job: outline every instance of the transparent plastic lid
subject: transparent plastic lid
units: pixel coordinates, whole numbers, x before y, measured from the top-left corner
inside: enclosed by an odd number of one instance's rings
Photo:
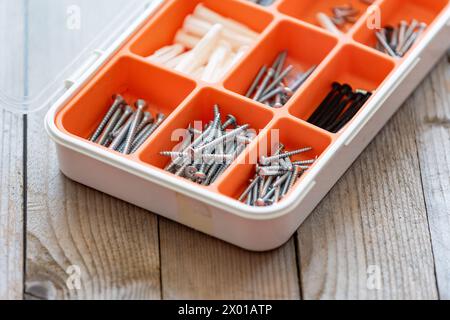
[[[0,108],[4,108],[13,112],[25,114],[48,107],[70,87],[70,81],[65,81],[96,55],[100,55],[112,45],[129,27],[135,19],[147,11],[151,7],[155,9],[163,1],[157,0],[0,0],[0,42],[2,46],[0,50]]]

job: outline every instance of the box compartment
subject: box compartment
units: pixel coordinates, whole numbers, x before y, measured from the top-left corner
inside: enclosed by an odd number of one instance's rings
[[[332,8],[336,6],[350,5],[357,10],[359,14],[355,15],[356,20],[360,19],[363,16],[369,5],[360,0],[348,0],[344,1],[340,0],[301,0],[303,1],[295,0],[282,0],[278,6],[278,10],[282,13],[292,17],[309,23],[317,26],[321,26],[319,25],[316,18],[317,13],[322,12],[330,16],[332,15]],[[346,33],[353,28],[354,24],[347,23],[341,30]]]
[[[348,84],[354,89],[360,89],[375,92],[391,73],[394,69],[396,65],[393,60],[382,55],[375,54],[364,48],[351,44],[347,44],[337,54],[317,75],[314,80],[309,82],[307,86],[299,94],[294,100],[290,106],[289,111],[292,115],[306,121],[313,113],[331,90],[331,86],[333,82],[338,82],[342,84]],[[366,68],[369,64],[370,68]]]
[[[88,139],[98,126],[113,102],[112,96],[120,93],[133,108],[136,99],[144,99],[149,103],[146,111],[150,111],[154,117],[159,112],[169,116],[196,87],[196,83],[171,72],[141,61],[133,57],[124,56],[116,60],[93,79],[89,83],[77,97],[58,113],[56,120],[57,124],[70,134],[83,139]]]
[[[156,17],[140,31],[135,39],[131,43],[129,48],[132,53],[145,57],[152,55],[155,51],[165,46],[173,44],[176,34],[183,24],[186,16],[193,13],[194,9],[199,3],[225,17],[230,18],[247,26],[254,31],[261,34],[270,24],[274,18],[272,14],[257,7],[250,6],[237,0],[222,0],[218,1],[212,0],[173,0],[166,8],[165,10],[160,12]],[[252,16],[252,20],[247,18]]]
[[[228,115],[231,114],[235,116],[239,124],[249,124],[251,129],[255,130],[258,133],[265,129],[274,117],[273,112],[269,109],[231,95],[213,88],[204,88],[198,92],[194,97],[180,108],[171,120],[166,123],[142,152],[139,157],[140,161],[159,169],[164,169],[171,159],[160,155],[160,151],[172,151],[180,142],[178,133],[184,132],[190,124],[194,124],[194,121],[200,121],[203,126],[214,119],[213,105],[218,104],[221,112],[222,121],[225,122]],[[223,175],[227,175],[226,171]]]
[[[380,27],[382,28],[389,25],[396,26],[403,20],[405,20],[409,23],[413,18],[421,22],[425,22],[429,27],[437,17],[448,4],[449,0],[385,0],[380,3],[380,11],[381,23]],[[377,42],[374,29],[369,27],[368,20],[373,18],[369,14],[364,21],[353,34],[353,38],[357,41],[369,47],[374,48]]]
[[[338,39],[322,31],[311,28],[306,25],[286,20],[278,23],[259,44],[234,71],[224,83],[225,88],[244,96],[254,80],[263,65],[270,67],[280,52],[287,50],[288,54],[285,66],[293,65],[294,69],[293,74],[296,72],[305,72],[315,65],[320,66],[323,61],[327,58],[338,43]]]
[[[291,118],[282,118],[277,121],[266,131],[259,136],[257,143],[250,148],[242,161],[234,164],[230,169],[228,176],[222,180],[218,188],[219,192],[235,200],[239,197],[249,184],[249,180],[254,177],[256,170],[256,165],[261,156],[267,156],[273,154],[277,147],[278,143],[284,144],[286,152],[308,147],[314,148],[310,151],[291,157],[292,161],[299,161],[319,158],[323,153],[331,144],[333,140],[333,136],[309,124],[299,120]],[[300,184],[300,178],[296,185]],[[291,192],[296,188],[294,187]]]

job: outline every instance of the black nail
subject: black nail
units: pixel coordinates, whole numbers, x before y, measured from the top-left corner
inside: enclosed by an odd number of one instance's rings
[[[335,82],[332,85],[332,90],[326,97],[315,111],[308,120],[308,122],[313,123],[317,121],[317,120],[327,108],[328,105],[335,95],[340,91],[342,86],[339,83]]]
[[[338,94],[334,96],[330,102],[329,102],[324,110],[324,111],[318,118],[315,122],[311,122],[311,123],[320,127],[319,123],[320,124],[323,123],[325,118],[329,115],[330,111],[337,107],[343,98],[349,94],[353,92],[353,91],[352,87],[347,84],[343,84]]]
[[[339,132],[345,125],[353,119],[353,118],[359,111],[364,105],[371,96],[373,94],[370,92],[365,93],[367,94],[361,93],[357,93],[357,97],[354,102],[342,116],[337,120],[336,124],[329,128],[326,129],[329,131],[335,133]]]
[[[352,92],[350,93],[349,93],[347,98],[343,99],[338,105],[338,106],[331,110],[330,110],[329,114],[325,117],[324,116],[323,120],[317,125],[322,128],[326,128],[334,124],[337,120],[341,114],[346,108],[347,106],[355,100],[356,96],[357,95]]]

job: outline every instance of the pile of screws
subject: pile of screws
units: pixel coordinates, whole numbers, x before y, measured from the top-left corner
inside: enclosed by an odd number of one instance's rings
[[[404,57],[405,55],[417,41],[423,33],[427,27],[427,24],[414,19],[408,24],[406,20],[401,21],[398,27],[387,26],[380,30],[375,32],[377,39],[376,49],[391,56],[391,57],[398,58]]]
[[[207,82],[213,83],[219,81],[227,72],[233,68],[248,51],[251,45],[255,43],[259,35],[248,27],[238,22],[223,16],[201,4],[198,4],[193,13],[185,18],[183,26],[176,34],[173,45],[166,46],[161,48],[148,57],[149,61],[160,63],[167,67]]]
[[[290,158],[296,155],[311,151],[311,147],[304,148],[289,152],[284,151],[285,147],[280,144],[274,154],[269,157],[261,157],[259,163],[256,167],[256,174],[250,181],[249,185],[239,198],[239,201],[243,202],[250,206],[256,206],[260,207],[274,205],[280,201],[286,196],[306,170],[317,160],[315,159],[300,161],[294,161]]]
[[[280,108],[284,106],[294,94],[316,69],[316,66],[314,66],[304,73],[299,75],[292,81],[288,83],[287,78],[294,68],[291,64],[284,68],[288,52],[283,50],[277,57],[269,69],[266,65],[262,66],[253,82],[247,92],[246,97],[265,104],[270,107],[275,108]]]
[[[342,85],[336,82],[332,83],[332,90],[326,97],[308,120],[308,122],[331,132],[336,133],[342,129],[358,112],[372,95],[372,93],[361,89],[353,91],[352,87],[347,84]]]
[[[348,24],[354,24],[357,20],[357,18],[360,13],[360,11],[355,8],[350,4],[344,4],[346,5],[335,6],[331,8],[332,16],[330,16],[323,12],[318,12],[316,16],[317,22],[324,28],[333,33],[338,35],[342,33],[341,30]],[[373,4],[374,0],[360,0],[363,4],[369,5]]]
[[[263,6],[268,6],[272,5],[275,1],[276,0],[247,0],[247,1]]]
[[[226,121],[222,123],[222,117],[219,106],[215,104],[214,109],[214,120],[209,123],[203,130],[194,129],[196,125],[191,125],[187,128],[186,135],[180,148],[176,151],[164,151],[160,153],[163,156],[172,158],[172,160],[164,170],[202,185],[207,186],[212,184],[220,177],[236,158],[240,155],[256,136],[256,134],[250,130],[248,124],[243,125],[239,125],[236,118],[232,115],[228,115]]]
[[[136,112],[128,105],[124,98],[120,95],[113,96],[114,101],[112,105],[98,127],[89,140],[93,142],[124,154],[131,154],[137,151],[150,137],[162,123],[165,119],[165,115],[160,113],[154,118],[150,112],[144,112],[147,107],[147,102],[143,100],[137,100],[135,104]]]

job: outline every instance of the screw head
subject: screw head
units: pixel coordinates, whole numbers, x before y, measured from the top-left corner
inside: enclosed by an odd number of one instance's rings
[[[121,104],[126,103],[124,97],[119,94],[114,94],[112,97],[112,99],[116,102],[114,103],[119,103]]]
[[[257,200],[255,204],[260,207],[265,207],[267,204],[264,199],[260,198],[258,199]]]
[[[341,88],[341,92],[344,94],[349,94],[349,93],[353,92],[353,88],[349,85],[348,84],[344,84]]]
[[[166,116],[162,113],[158,113],[156,119],[157,123],[159,124],[163,122],[165,120]]]
[[[193,179],[195,176],[196,178],[197,168],[194,166],[189,166],[185,169],[185,173],[188,178]]]
[[[341,87],[342,87],[340,83],[336,82],[333,82],[332,85],[332,89],[333,91],[337,91],[341,89]]]
[[[235,116],[231,114],[227,115],[227,120],[228,120],[234,125],[235,125],[237,124],[237,120]]]
[[[205,173],[200,171],[199,171],[195,173],[194,176],[197,179],[201,181],[204,181],[207,177]]]
[[[136,101],[135,106],[137,109],[144,110],[148,105],[146,101],[142,99],[140,99]]]

